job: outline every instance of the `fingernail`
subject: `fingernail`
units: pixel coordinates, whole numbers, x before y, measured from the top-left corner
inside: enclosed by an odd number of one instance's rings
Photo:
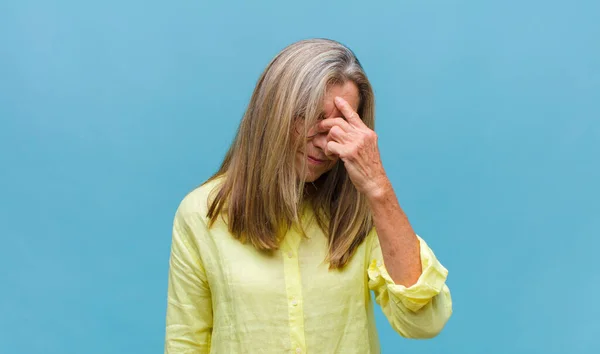
[[[341,97],[335,97],[336,104],[337,103],[341,103],[343,102]]]

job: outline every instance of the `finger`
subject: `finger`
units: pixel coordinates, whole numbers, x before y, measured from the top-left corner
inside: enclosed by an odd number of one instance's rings
[[[348,122],[353,125],[362,125],[362,121],[358,115],[353,109],[347,101],[342,98],[338,96],[339,97],[336,97],[334,101],[339,110],[340,110]]]
[[[327,140],[332,140],[340,143],[344,143],[346,140],[346,134],[347,134],[343,129],[338,126],[333,126],[329,131]]]
[[[327,145],[326,146],[325,152],[327,156],[337,156],[342,157],[343,154],[345,150],[343,145],[337,142],[333,141],[328,141]]]
[[[350,125],[345,119],[336,117],[337,118],[328,118],[323,120],[318,123],[317,128],[318,132],[322,133],[326,132],[335,126],[339,126],[342,129],[347,132],[351,129]]]

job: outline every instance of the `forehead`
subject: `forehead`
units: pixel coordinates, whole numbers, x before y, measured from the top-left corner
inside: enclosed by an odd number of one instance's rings
[[[341,97],[347,101],[350,104],[354,111],[357,111],[360,103],[358,88],[355,83],[351,81],[348,81],[343,84],[335,84],[328,87],[324,96],[323,109],[326,118],[337,117],[343,116],[338,109],[334,102],[335,97]]]

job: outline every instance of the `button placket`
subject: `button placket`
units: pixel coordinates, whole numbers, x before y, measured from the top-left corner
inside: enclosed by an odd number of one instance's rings
[[[302,290],[301,277],[298,253],[301,237],[296,231],[290,230],[285,239],[282,248],[286,289],[288,304],[288,310],[290,330],[291,350],[296,353],[302,353],[305,345],[304,328],[304,318],[302,302]]]

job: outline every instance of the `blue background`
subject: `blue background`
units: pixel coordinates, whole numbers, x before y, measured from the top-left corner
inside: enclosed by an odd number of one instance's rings
[[[303,38],[324,37],[340,40],[355,51],[373,83],[377,100],[377,127],[384,164],[414,228],[428,241],[451,274],[448,281],[454,298],[454,314],[441,336],[429,341],[408,341],[395,334],[379,311],[378,326],[384,353],[600,353],[598,250],[600,198],[600,1],[301,1],[220,2],[192,1],[0,1],[0,352],[5,353],[159,353],[163,350],[168,262],[172,216],[181,198],[215,171],[232,139],[258,76],[272,57],[285,46]]]

